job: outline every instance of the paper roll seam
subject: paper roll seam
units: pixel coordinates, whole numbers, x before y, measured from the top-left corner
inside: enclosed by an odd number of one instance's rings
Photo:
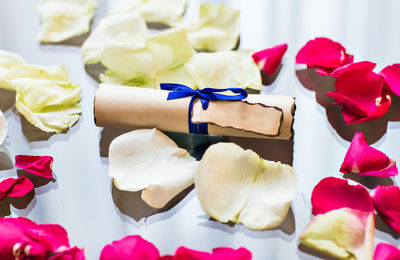
[[[245,100],[237,101],[210,101],[208,109],[204,110],[199,99],[195,100],[191,117],[193,123],[208,123],[209,134],[217,135],[280,139],[291,139],[293,135],[293,123],[295,111],[295,99],[289,96],[279,95],[270,95],[250,94]],[[167,100],[169,91],[162,90],[104,84],[100,84],[94,99],[94,120],[96,125],[105,127],[109,126],[118,127],[141,128],[155,128],[165,131],[189,133],[188,120],[188,113],[190,97],[172,100]]]

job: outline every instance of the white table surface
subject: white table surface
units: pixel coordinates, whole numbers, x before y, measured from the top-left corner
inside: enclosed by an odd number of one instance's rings
[[[322,91],[318,91],[318,103],[312,86],[332,87],[332,81],[327,78],[318,77],[315,73],[300,71],[296,74],[295,57],[298,50],[309,40],[318,36],[325,36],[340,42],[354,55],[356,61],[369,60],[377,63],[377,70],[396,62],[400,62],[400,35],[398,29],[400,22],[400,0],[376,1],[368,0],[285,0],[211,1],[228,4],[241,10],[241,49],[262,49],[286,42],[289,46],[279,75],[272,85],[264,88],[264,93],[286,94],[296,97],[295,135],[294,142],[255,142],[258,146],[257,150],[268,159],[292,162],[298,178],[298,193],[291,205],[291,211],[281,228],[267,231],[251,231],[240,225],[230,226],[209,220],[201,208],[194,190],[170,210],[156,214],[140,200],[138,195],[117,191],[112,185],[107,173],[109,160],[104,154],[111,139],[117,133],[94,126],[93,118],[93,97],[98,84],[85,70],[78,46],[62,44],[56,45],[42,45],[35,39],[39,28],[39,19],[36,10],[38,0],[0,0],[0,48],[20,54],[30,63],[44,65],[65,64],[70,71],[73,81],[82,84],[82,97],[83,113],[79,121],[67,133],[49,136],[31,126],[16,112],[12,93],[0,90],[0,108],[4,111],[9,124],[10,132],[5,142],[0,148],[0,169],[7,169],[16,154],[50,155],[55,157],[54,166],[56,182],[36,187],[33,201],[18,201],[11,204],[7,201],[0,202],[0,216],[24,216],[40,223],[59,223],[67,229],[71,244],[85,248],[87,259],[97,259],[103,246],[131,234],[139,234],[156,245],[163,254],[173,253],[176,248],[183,245],[194,249],[210,251],[214,247],[226,246],[235,248],[243,246],[251,250],[255,259],[320,259],[320,255],[311,252],[298,244],[297,238],[312,217],[310,199],[312,190],[318,181],[327,176],[341,176],[338,170],[355,131],[362,131],[373,146],[383,151],[391,157],[400,161],[400,98],[394,97],[392,107],[387,116],[375,122],[349,127],[345,125],[337,107],[323,108],[327,101]],[[399,245],[397,237],[378,219],[375,242],[384,241]],[[110,0],[99,0],[94,26],[114,3]],[[204,1],[190,0],[186,16],[194,19],[197,15],[199,3]],[[0,179],[16,176],[16,168],[0,171]],[[391,181],[386,179],[369,178],[369,184]],[[299,78],[306,84],[308,88],[301,84]]]

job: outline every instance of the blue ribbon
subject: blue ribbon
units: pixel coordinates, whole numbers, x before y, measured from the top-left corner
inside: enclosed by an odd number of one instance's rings
[[[242,100],[246,98],[248,94],[244,89],[240,88],[231,88],[221,89],[207,88],[199,90],[195,90],[191,88],[181,84],[169,83],[161,83],[160,85],[162,90],[168,90],[172,91],[168,95],[167,100],[179,99],[191,96],[188,113],[189,131],[193,134],[208,134],[208,124],[206,123],[195,124],[191,121],[191,117],[192,113],[194,100],[199,97],[204,110],[207,110],[209,105],[209,101],[235,101]],[[226,91],[230,91],[238,95],[229,95],[219,94],[216,92],[224,92]]]

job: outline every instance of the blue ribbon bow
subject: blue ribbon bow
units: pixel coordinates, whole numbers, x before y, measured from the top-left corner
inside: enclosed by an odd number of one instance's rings
[[[221,89],[207,88],[199,90],[195,90],[191,88],[181,84],[169,83],[161,83],[160,85],[162,90],[168,90],[172,91],[168,95],[167,100],[179,99],[191,96],[188,113],[189,131],[193,134],[208,134],[208,124],[206,123],[195,124],[191,121],[191,117],[192,113],[194,100],[199,97],[204,110],[207,110],[209,105],[209,101],[235,101],[242,100],[246,98],[248,94],[244,89],[240,88],[231,88]],[[224,92],[226,91],[230,91],[238,95],[229,95],[219,94],[215,92]]]

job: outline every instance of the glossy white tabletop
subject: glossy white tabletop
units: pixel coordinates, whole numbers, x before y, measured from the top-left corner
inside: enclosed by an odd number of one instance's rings
[[[110,142],[120,132],[96,127],[93,120],[93,97],[98,84],[86,71],[81,58],[79,46],[63,44],[53,45],[42,45],[35,39],[40,25],[36,9],[38,0],[0,0],[0,49],[20,53],[29,63],[45,65],[65,64],[70,71],[72,79],[83,86],[82,95],[83,113],[78,123],[65,134],[47,135],[30,125],[14,108],[14,94],[0,89],[0,109],[4,111],[11,131],[0,149],[0,169],[9,168],[16,154],[54,155],[54,170],[56,182],[39,183],[32,201],[19,201],[10,205],[9,201],[0,202],[0,216],[24,216],[40,223],[59,223],[68,230],[71,244],[85,248],[87,259],[97,259],[103,246],[131,234],[139,234],[155,244],[163,254],[173,253],[176,248],[183,245],[195,249],[208,251],[215,247],[225,246],[237,248],[243,246],[252,251],[255,259],[319,259],[321,255],[313,253],[298,244],[297,238],[312,217],[310,198],[312,190],[318,181],[327,176],[341,176],[339,168],[354,133],[361,130],[366,136],[368,141],[394,159],[400,160],[400,98],[394,96],[392,107],[386,116],[374,122],[350,127],[345,124],[337,107],[329,107],[323,91],[332,87],[332,80],[320,77],[309,71],[296,71],[295,54],[309,40],[318,36],[326,36],[343,44],[354,55],[356,61],[369,60],[377,63],[377,70],[396,62],[400,62],[400,35],[398,29],[400,22],[400,0],[375,1],[369,0],[285,0],[211,1],[230,5],[241,10],[241,49],[262,49],[286,42],[289,46],[279,75],[271,85],[264,87],[263,93],[287,94],[296,97],[297,107],[294,126],[295,132],[294,142],[286,141],[278,142],[244,140],[246,148],[252,146],[267,159],[280,160],[293,164],[298,180],[298,193],[293,201],[287,218],[280,229],[264,231],[251,231],[238,224],[233,227],[210,220],[201,208],[194,190],[174,207],[161,213],[155,212],[141,201],[139,195],[115,190],[107,174],[108,166],[107,149]],[[375,242],[384,241],[399,245],[397,237],[378,219]],[[110,0],[100,0],[93,27],[114,3]],[[194,19],[197,15],[200,1],[190,0],[186,16]],[[0,179],[16,175],[16,168],[0,171]],[[369,178],[367,184],[372,185],[381,182],[391,183],[388,179]]]

